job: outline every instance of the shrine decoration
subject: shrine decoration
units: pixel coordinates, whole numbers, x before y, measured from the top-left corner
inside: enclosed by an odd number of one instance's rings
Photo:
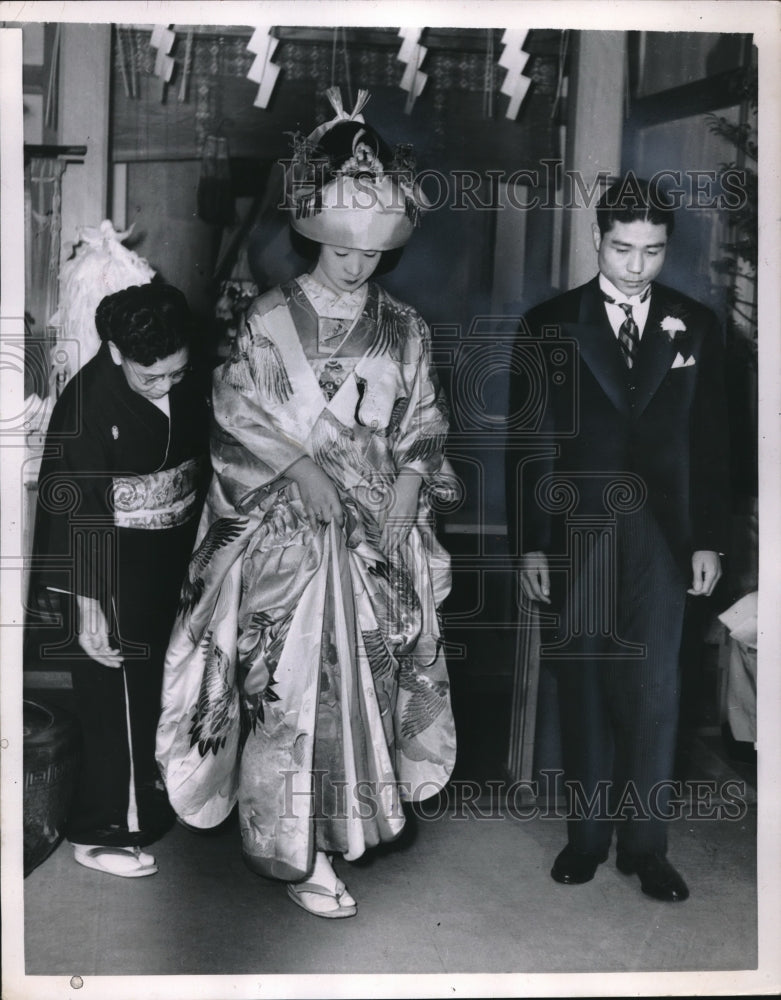
[[[150,42],[151,47],[157,50],[155,60],[154,72],[165,84],[170,82],[175,66],[175,60],[169,55],[176,39],[176,33],[167,25],[156,25],[152,31]]]
[[[523,49],[528,34],[527,30],[508,29],[503,32],[501,42],[504,47],[498,61],[499,65],[507,71],[499,92],[510,98],[505,117],[515,120],[518,115],[522,103],[531,83],[531,79],[523,75],[523,71],[530,57]]]
[[[406,64],[400,85],[408,94],[405,106],[405,113],[410,114],[415,102],[422,92],[429,76],[420,69],[428,50],[419,43],[423,30],[414,28],[400,28],[398,34],[403,40],[401,47],[396,58]]]
[[[256,28],[247,45],[247,49],[254,54],[255,58],[247,74],[248,79],[259,85],[257,94],[253,106],[264,109],[267,107],[280,71],[280,67],[272,62],[271,58],[279,43],[277,38],[273,37],[267,28]]]

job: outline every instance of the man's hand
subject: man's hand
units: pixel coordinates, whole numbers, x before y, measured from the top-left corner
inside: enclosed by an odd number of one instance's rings
[[[550,604],[550,586],[547,556],[541,550],[524,554],[521,558],[521,586],[524,594],[528,599]]]
[[[288,468],[285,474],[297,484],[304,509],[313,531],[317,531],[320,523],[325,524],[335,521],[339,525],[343,524],[344,514],[338,491],[329,476],[308,456],[304,456]]]
[[[76,599],[78,612],[78,638],[79,644],[89,657],[102,665],[113,668],[121,668],[123,661],[120,652],[109,645],[109,630],[104,613],[99,602],[95,599],[77,595]]]
[[[698,550],[693,553],[692,558],[693,582],[692,586],[686,593],[696,596],[710,596],[722,574],[720,557],[717,552],[706,550]]]

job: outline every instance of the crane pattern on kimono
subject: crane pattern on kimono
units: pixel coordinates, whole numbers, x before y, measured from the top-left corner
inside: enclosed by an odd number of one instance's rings
[[[390,295],[378,287],[379,296],[377,305],[376,334],[368,354],[372,356],[387,354],[400,360],[404,346],[409,337],[410,320],[415,314],[412,308],[401,304],[392,299]]]
[[[363,643],[367,656],[371,672],[375,681],[382,681],[391,676],[396,668],[397,662],[385,638],[380,630],[362,631]]]
[[[393,560],[380,562],[368,567],[368,572],[386,592],[380,600],[376,602],[375,615],[379,632],[394,655],[406,651],[419,635],[422,618],[421,602],[408,573],[400,564]]]
[[[249,360],[255,383],[261,387],[268,398],[279,404],[287,403],[292,395],[292,385],[279,349],[270,338],[254,330],[248,322],[246,326],[250,342],[249,351]]]
[[[258,723],[264,725],[266,720],[265,705],[280,701],[280,697],[274,689],[275,680],[271,678],[264,690],[250,694],[244,694],[241,699],[240,722],[240,735],[239,744],[242,748],[249,735],[256,732]]]
[[[337,481],[342,477],[345,463],[353,470],[362,470],[367,477],[372,471],[366,457],[369,441],[361,449],[356,442],[354,432],[340,421],[327,407],[322,412],[311,433],[311,445],[313,458],[322,469]]]
[[[446,438],[444,433],[436,433],[428,436],[422,436],[415,440],[406,451],[402,460],[405,463],[409,463],[428,459],[435,455],[442,453],[444,449]]]
[[[246,394],[252,393],[256,387],[260,387],[268,398],[279,404],[287,403],[292,394],[292,385],[279,350],[272,340],[264,334],[253,329],[250,316],[244,323],[244,329],[235,337],[231,350],[231,354],[220,370],[220,376],[223,382],[240,392]]]
[[[197,701],[189,732],[191,748],[197,744],[200,755],[204,758],[210,751],[216,756],[219,750],[225,747],[227,738],[239,716],[238,697],[230,673],[230,658],[213,639],[213,631],[207,630],[202,641],[205,652],[205,664]]]
[[[273,681],[275,671],[294,617],[294,609],[282,616],[273,615],[265,611],[253,612],[246,623],[239,628],[239,657],[240,685],[248,706],[255,704],[253,700],[256,695],[261,696]],[[260,720],[265,721],[262,704],[256,706]],[[272,691],[267,701],[277,700]],[[253,729],[257,719],[253,717]]]
[[[448,701],[449,684],[444,681],[434,681],[424,674],[419,673],[415,670],[413,656],[400,656],[399,686],[412,695],[405,708],[402,715],[401,734],[407,740],[413,739],[431,726],[436,719],[447,707]]]
[[[390,437],[397,433],[400,427],[403,416],[409,404],[409,396],[401,396],[396,398],[391,413],[385,433],[386,437]]]
[[[217,552],[239,537],[249,523],[249,519],[243,518],[220,517],[211,525],[204,538],[193,554],[188,565],[187,574],[181,589],[177,615],[183,617],[192,613],[202,598],[205,586],[202,574]]]

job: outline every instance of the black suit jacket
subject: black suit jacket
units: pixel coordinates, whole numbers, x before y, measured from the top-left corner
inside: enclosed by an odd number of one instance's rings
[[[729,513],[728,440],[721,334],[715,315],[701,304],[671,288],[654,282],[648,317],[633,370],[626,368],[596,279],[533,308],[524,318],[516,344],[510,384],[510,412],[531,414],[536,426],[509,436],[508,475],[511,544],[519,551],[565,552],[568,517],[608,517],[612,511],[643,502],[650,505],[682,570],[689,575],[691,554],[696,550],[726,551]],[[662,327],[666,317],[677,317],[686,328],[673,339]],[[672,367],[677,355],[694,360],[685,366]],[[562,364],[560,347],[570,358]]]

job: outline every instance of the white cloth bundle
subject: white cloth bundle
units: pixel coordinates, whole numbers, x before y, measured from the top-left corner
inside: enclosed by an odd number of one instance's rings
[[[146,284],[154,277],[155,271],[146,260],[121,244],[132,232],[132,226],[124,232],[117,232],[110,220],[104,220],[98,228],[86,227],[79,229],[73,257],[61,264],[59,310],[49,322],[60,329],[53,360],[56,369],[65,369],[66,381],[98,352],[100,341],[95,325],[95,313],[98,305],[105,296],[133,285]]]
[[[733,737],[739,741],[757,743],[756,709],[758,606],[758,595],[755,591],[744,596],[718,617],[729,630],[728,657],[722,700],[722,710],[729,724]]]

